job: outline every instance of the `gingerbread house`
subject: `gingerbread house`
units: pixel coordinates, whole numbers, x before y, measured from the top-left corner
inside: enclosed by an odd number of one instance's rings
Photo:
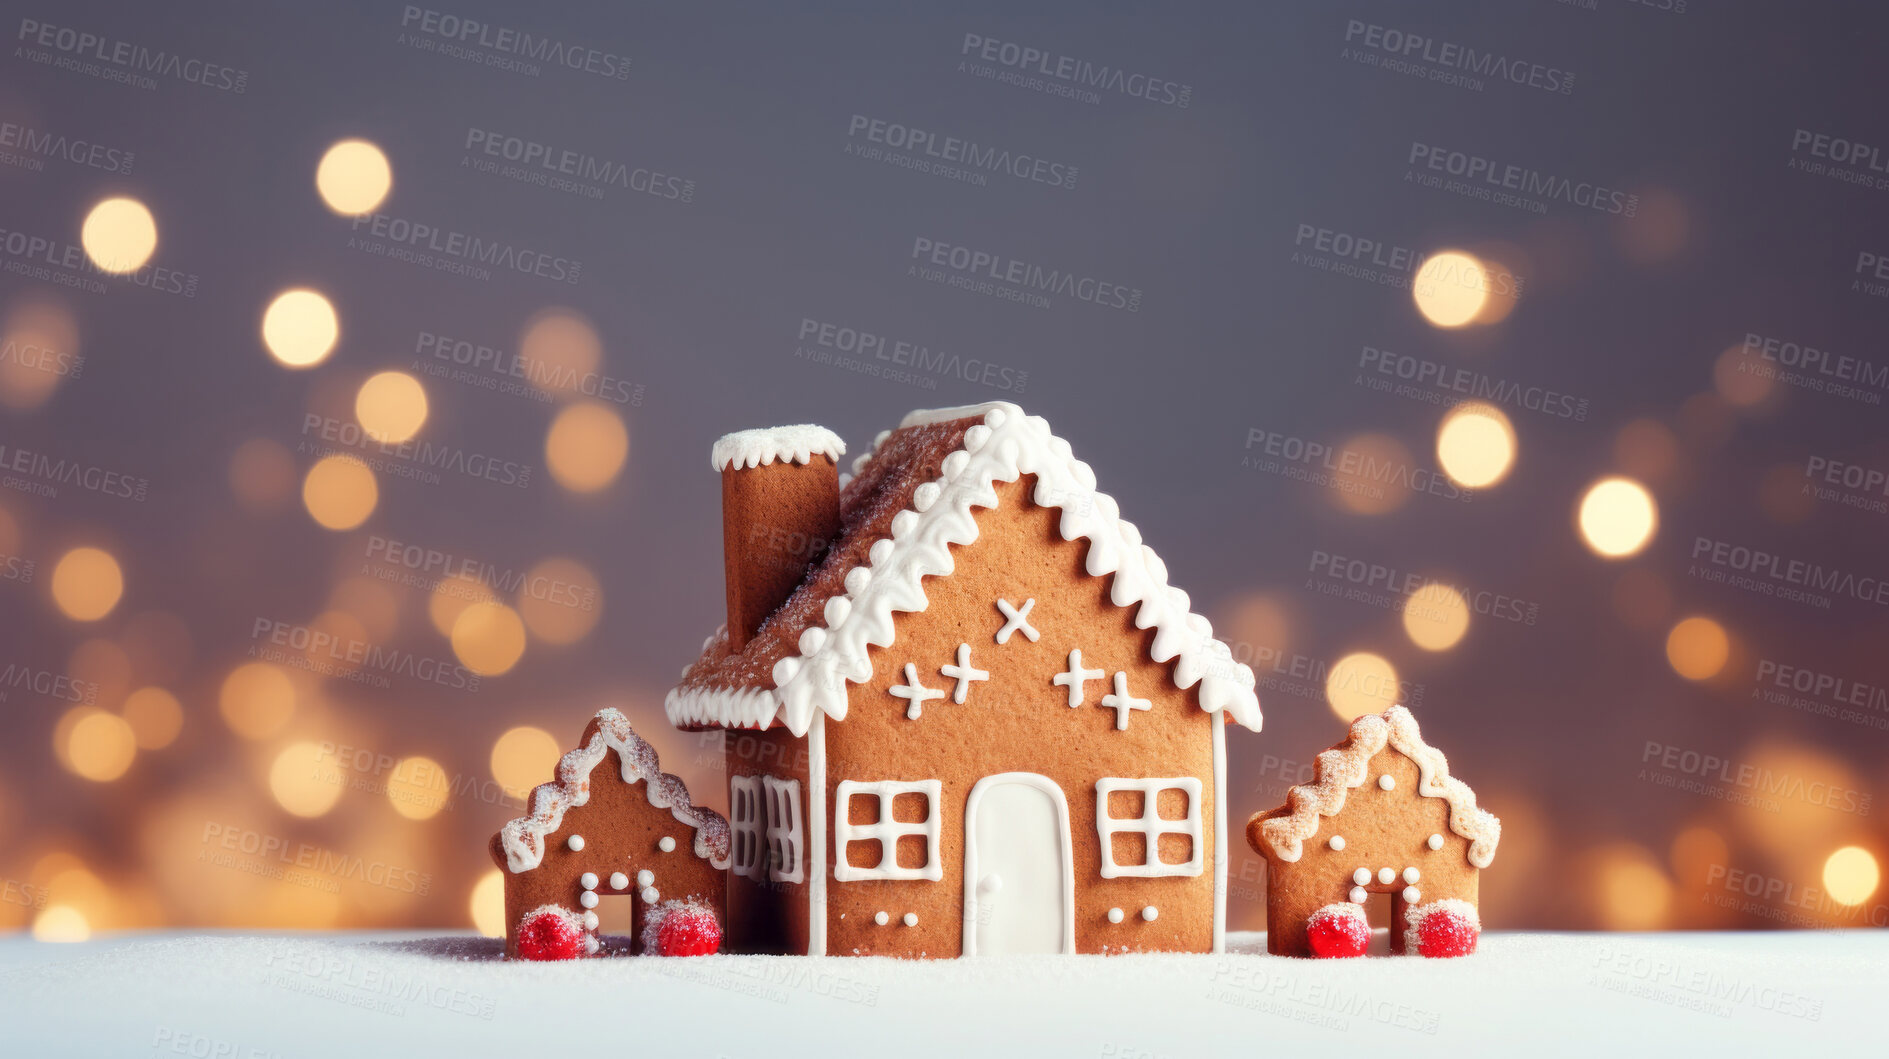
[[[1262,722],[1252,676],[1169,581],[1164,564],[1045,421],[1007,403],[911,413],[840,477],[841,439],[817,426],[743,432],[717,442],[711,461],[721,476],[728,617],[665,700],[669,719],[683,729],[725,729],[732,841],[727,940],[736,951],[933,957],[1022,952],[1218,951],[1223,947],[1227,824],[1224,735],[1229,720],[1256,731]]]
[[[1354,955],[1363,951],[1315,952],[1316,929],[1350,917],[1361,920],[1373,894],[1390,894],[1390,946],[1393,954],[1416,953],[1424,919],[1441,910],[1432,928],[1453,920],[1473,950],[1479,870],[1491,864],[1500,835],[1500,820],[1478,806],[1473,790],[1450,774],[1443,754],[1423,741],[1415,718],[1404,706],[1393,706],[1380,715],[1365,715],[1353,721],[1347,740],[1317,755],[1313,782],[1291,788],[1284,806],[1253,816],[1247,828],[1249,842],[1268,862],[1268,951],[1279,956]]]
[[[720,814],[694,805],[681,779],[661,772],[657,754],[617,709],[605,708],[591,720],[578,747],[565,755],[557,767],[555,781],[536,787],[529,798],[529,815],[510,821],[490,840],[490,854],[503,874],[508,957],[546,958],[599,953],[599,906],[604,902],[620,902],[629,914],[612,917],[629,925],[624,945],[631,952],[643,952],[645,927],[655,913],[683,906],[704,907],[719,916],[725,904],[725,870],[730,863],[728,823]],[[577,951],[520,953],[521,934],[537,925],[558,934]]]

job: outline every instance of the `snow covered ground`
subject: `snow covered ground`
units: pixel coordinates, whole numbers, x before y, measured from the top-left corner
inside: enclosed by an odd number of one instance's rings
[[[0,938],[0,1055],[19,1056],[374,1057],[609,1054],[629,1057],[841,1055],[1062,1055],[1109,1059],[1267,1054],[1291,1045],[1393,1046],[1397,1055],[1743,1055],[1804,1054],[1813,1043],[1852,1043],[1857,1053],[1879,1049],[1881,999],[1889,989],[1889,931],[1632,935],[1492,934],[1473,958],[1300,961],[1263,956],[1263,935],[1236,935],[1226,956],[1037,957],[918,962],[877,959],[736,957],[599,959],[547,965],[499,961],[498,943],[478,938],[348,934],[249,936],[128,935],[71,945],[40,944],[18,935]]]

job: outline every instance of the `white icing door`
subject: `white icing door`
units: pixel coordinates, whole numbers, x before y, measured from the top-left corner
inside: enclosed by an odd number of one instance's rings
[[[973,787],[967,799],[965,825],[964,955],[1017,953],[1074,953],[1073,867],[1067,803],[1063,791],[1047,777],[1032,773],[1012,772],[985,777]]]

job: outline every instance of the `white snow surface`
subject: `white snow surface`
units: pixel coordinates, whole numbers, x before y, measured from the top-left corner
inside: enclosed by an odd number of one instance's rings
[[[1815,1054],[1834,1043],[1868,1055],[1880,1046],[1880,998],[1889,986],[1889,931],[1657,934],[1485,934],[1478,954],[1464,959],[1376,958],[1314,962],[1264,956],[1263,934],[1231,934],[1228,955],[997,957],[936,961],[830,957],[628,957],[539,964],[501,961],[498,941],[475,937],[342,934],[247,936],[120,935],[78,944],[43,944],[21,935],[0,937],[0,1052],[10,1056],[191,1055],[202,1057],[560,1056],[604,1053],[645,1056],[1017,1055],[1133,1059],[1277,1053],[1289,1045],[1337,1046],[1350,1056],[1382,1043],[1399,1056],[1664,1054],[1722,1057]]]

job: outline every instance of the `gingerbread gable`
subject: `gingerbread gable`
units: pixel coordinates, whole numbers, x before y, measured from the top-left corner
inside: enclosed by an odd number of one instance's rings
[[[998,506],[995,484],[1035,476],[1034,502],[1060,510],[1059,532],[1064,539],[1087,541],[1086,574],[1111,577],[1110,602],[1133,610],[1135,627],[1155,630],[1150,652],[1156,663],[1173,662],[1172,681],[1181,690],[1196,688],[1200,707],[1259,731],[1261,717],[1253,673],[1213,636],[1208,620],[1192,612],[1188,594],[1168,584],[1165,566],[1107,495],[1096,491],[1094,473],[1040,417],[1027,416],[1014,404],[1000,403],[911,413],[854,465],[855,476],[841,492],[841,533],[790,598],[766,621],[741,652],[730,651],[725,628],[713,635],[665,702],[669,720],[681,727],[766,727],[778,717],[794,735],[804,735],[818,712],[841,721],[847,714],[849,687],[873,678],[870,648],[893,645],[896,614],[926,610],[925,576],[950,576],[955,566],[950,546],[968,546],[979,538],[973,508]]]
[[[1387,746],[1411,761],[1418,770],[1417,796],[1442,799],[1448,804],[1449,830],[1468,841],[1467,859],[1477,869],[1490,865],[1500,836],[1500,820],[1477,806],[1473,790],[1449,774],[1444,754],[1423,742],[1415,719],[1404,706],[1393,706],[1381,715],[1366,715],[1353,721],[1348,740],[1317,755],[1313,782],[1291,788],[1285,806],[1259,823],[1260,851],[1284,863],[1299,861],[1305,841],[1316,836],[1324,819],[1335,816],[1343,809],[1350,791],[1362,785],[1370,774],[1370,761]]]
[[[616,708],[605,708],[595,716],[592,732],[582,746],[567,753],[559,762],[556,781],[538,786],[531,795],[529,815],[512,820],[499,833],[508,868],[515,873],[536,869],[543,858],[545,837],[558,831],[568,810],[588,803],[594,770],[613,749],[621,762],[621,781],[626,784],[643,783],[645,795],[652,806],[668,809],[677,821],[694,829],[693,853],[719,869],[728,866],[730,844],[728,823],[719,813],[693,805],[681,778],[661,772],[656,750],[634,732],[628,720]]]

